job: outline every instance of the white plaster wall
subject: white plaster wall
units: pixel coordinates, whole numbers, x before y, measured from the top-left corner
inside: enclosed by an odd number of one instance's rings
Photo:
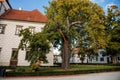
[[[82,63],[82,61],[80,59],[81,56],[78,56],[78,54],[75,54],[71,57],[70,62],[73,63]],[[88,55],[85,55],[83,63],[87,63],[87,58],[88,60],[87,56]]]
[[[60,55],[58,58],[58,63],[62,63],[62,57]]]
[[[107,63],[107,57],[109,56],[101,56],[103,55],[99,53],[102,51],[106,51],[103,49],[98,49],[98,56],[93,56],[95,57],[92,58],[92,62],[90,59],[89,62],[90,63]],[[100,58],[104,58],[104,61],[101,61]],[[96,57],[99,59],[96,61]]]
[[[35,30],[35,32],[37,32],[41,31],[41,28],[43,28],[45,24],[46,23],[41,23],[31,22],[21,21],[7,20],[0,20],[0,24],[7,24],[7,25],[5,29],[5,34],[0,34],[0,47],[2,47],[2,51],[0,55],[0,65],[2,65],[9,66],[10,62],[10,60],[12,52],[12,48],[18,48],[19,43],[21,38],[17,35],[15,35],[16,25],[21,25],[24,27],[21,29],[29,28],[27,27],[32,26],[36,27]],[[28,61],[25,60],[25,51],[21,51],[20,49],[18,56],[18,66],[27,66],[29,65]],[[51,47],[51,51],[49,55],[48,53],[47,56],[49,63],[47,64],[52,65],[53,65],[53,50]]]

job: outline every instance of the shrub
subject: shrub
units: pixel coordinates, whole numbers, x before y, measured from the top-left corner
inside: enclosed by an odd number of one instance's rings
[[[23,67],[19,67],[15,69],[15,72],[25,72],[25,68]]]
[[[40,66],[37,64],[32,64],[31,67],[34,71],[38,71],[38,70]]]
[[[94,73],[102,72],[106,72],[110,71],[108,72],[113,71],[120,71],[120,65],[115,66],[117,65],[102,65],[104,64],[100,65],[101,64],[97,65],[99,64],[95,65],[96,64],[92,65],[88,64],[90,65],[85,64],[87,65],[82,64],[84,65],[79,64],[81,65],[72,64],[70,67],[71,67],[71,68],[67,70],[64,70],[59,67],[39,67],[38,65],[34,64],[32,65],[30,66],[32,67],[16,67],[15,71],[16,70],[17,72],[14,71],[14,70],[11,72],[6,72],[6,76],[45,76],[60,75],[66,75],[75,74],[79,74]],[[33,71],[34,69],[34,73]]]

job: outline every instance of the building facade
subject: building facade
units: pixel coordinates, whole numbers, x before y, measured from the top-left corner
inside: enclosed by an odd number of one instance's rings
[[[19,34],[21,29],[29,28],[32,33],[40,32],[41,30],[45,25],[47,21],[47,17],[40,13],[38,10],[28,11],[20,10],[10,9],[5,12],[5,13],[0,16],[0,66],[13,66],[11,65],[18,66],[29,66],[30,64],[27,59],[27,55],[28,51],[19,50],[18,52],[18,46],[20,42],[21,39],[22,38],[17,35]],[[47,56],[48,63],[44,64],[44,63],[40,65],[53,65],[53,48],[51,48],[51,50]],[[12,63],[11,60],[18,60],[17,61],[16,63]],[[14,56],[14,59],[13,58]]]
[[[74,48],[73,52],[70,59],[70,63],[112,63],[112,59],[110,55],[106,55],[106,50],[102,49],[98,49],[98,55],[89,55],[91,56],[84,55],[84,58],[82,55],[78,55],[79,49],[78,48]],[[61,55],[54,55],[54,63],[62,63],[62,60]],[[120,56],[118,55],[119,56],[115,56],[115,61],[116,63],[120,63]]]
[[[12,9],[11,5],[9,4],[8,0],[0,0],[0,15],[1,15],[9,9]]]

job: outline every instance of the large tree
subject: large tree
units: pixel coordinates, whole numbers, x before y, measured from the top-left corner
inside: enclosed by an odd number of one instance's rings
[[[105,31],[104,33],[105,26],[103,25],[105,16],[104,13],[104,12],[101,7],[96,4],[91,2],[88,0],[54,0],[50,2],[50,6],[49,7],[45,7],[46,9],[46,14],[49,20],[47,24],[44,29],[44,32],[47,33],[48,33],[48,37],[49,41],[51,41],[55,47],[59,45],[61,45],[62,61],[62,68],[64,69],[68,69],[69,67],[69,61],[72,48],[76,47],[74,45],[79,41],[83,43],[85,42],[87,43],[86,47],[91,48],[95,51],[93,52],[97,52],[97,49],[101,47],[101,48],[105,48],[106,44],[105,37]],[[79,46],[81,46],[80,43]]]
[[[117,9],[119,8],[115,5],[110,5],[112,6],[108,6],[108,10],[107,14],[108,12],[106,19],[106,21],[105,22],[107,35],[109,40],[107,48],[107,54],[111,56],[112,60],[113,63],[117,62],[116,61],[115,57],[119,54],[120,54],[120,45],[119,47],[120,43],[120,10]]]

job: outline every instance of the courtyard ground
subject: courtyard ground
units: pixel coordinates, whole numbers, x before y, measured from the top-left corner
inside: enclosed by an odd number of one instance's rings
[[[99,73],[85,74],[70,75],[66,75],[62,76],[64,75],[60,76],[39,76],[29,77],[31,76],[27,77],[28,76],[24,77],[8,77],[0,78],[0,80],[120,80],[120,71],[115,71],[117,72],[107,72]]]

